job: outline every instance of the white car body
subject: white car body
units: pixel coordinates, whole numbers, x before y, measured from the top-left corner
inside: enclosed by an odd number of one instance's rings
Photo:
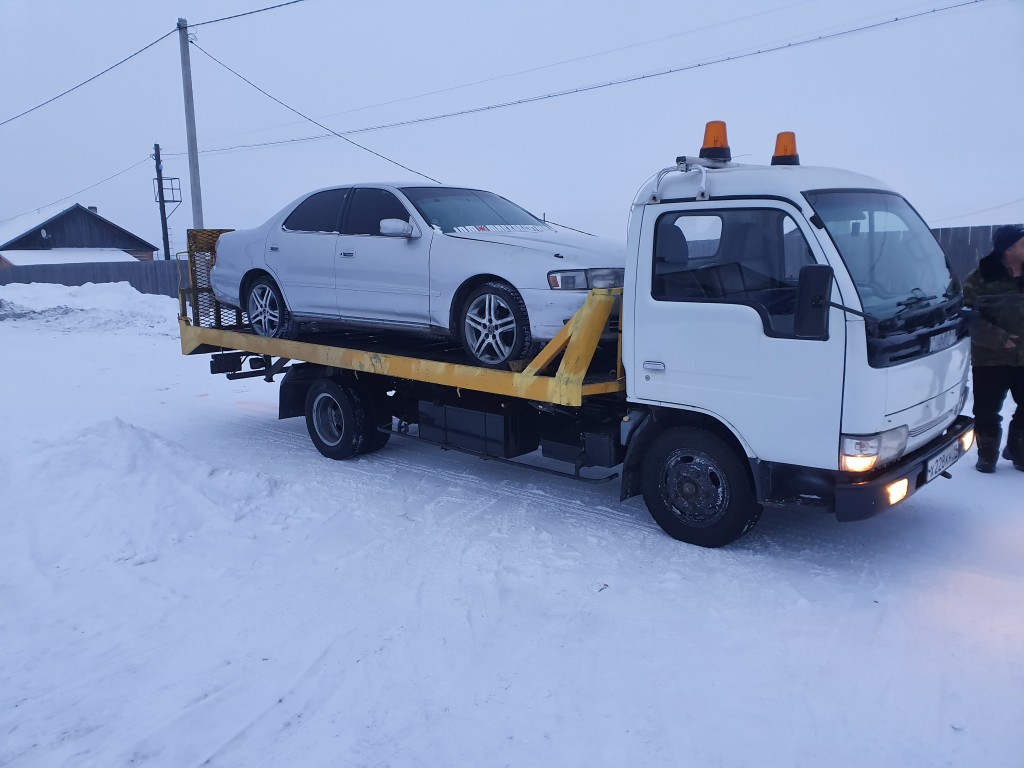
[[[219,302],[245,309],[245,286],[255,274],[268,273],[280,288],[291,316],[300,321],[326,321],[386,328],[459,334],[459,316],[469,291],[483,282],[499,280],[513,287],[525,302],[533,340],[550,340],[583,303],[587,289],[551,289],[548,272],[596,268],[624,268],[625,246],[593,236],[569,232],[537,219],[526,225],[483,225],[470,231],[445,232],[427,220],[403,190],[462,190],[466,188],[418,183],[368,183],[326,188],[301,196],[257,228],[221,234],[210,282]],[[410,227],[403,235],[345,234],[345,223],[332,232],[289,231],[283,224],[301,203],[322,192],[350,190],[345,207],[363,189],[388,191],[405,207]]]

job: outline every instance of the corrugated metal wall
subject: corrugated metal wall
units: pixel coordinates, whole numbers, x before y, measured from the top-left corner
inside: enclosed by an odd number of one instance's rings
[[[53,283],[71,286],[79,286],[88,282],[99,283],[127,281],[137,290],[143,293],[165,295],[177,298],[178,287],[188,287],[188,261],[172,261],[115,262],[80,264],[18,266],[0,270],[0,286],[12,283]]]

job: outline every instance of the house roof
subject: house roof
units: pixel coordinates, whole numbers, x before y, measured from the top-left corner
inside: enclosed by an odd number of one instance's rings
[[[136,235],[84,206],[77,203],[65,208],[50,206],[0,222],[0,249],[14,241],[76,209],[80,209],[87,214],[122,232],[140,243],[140,249],[157,251],[158,247],[140,238]]]
[[[100,262],[133,262],[139,260],[122,250],[106,248],[56,248],[44,250],[0,250],[0,257],[16,266],[67,264],[91,263]]]
[[[0,221],[0,248],[34,230],[44,225],[66,211],[71,210],[74,206],[67,208],[57,208],[51,206],[18,216],[4,221]]]

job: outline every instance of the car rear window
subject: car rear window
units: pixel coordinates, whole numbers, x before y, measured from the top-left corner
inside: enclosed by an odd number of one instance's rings
[[[286,230],[302,232],[338,232],[341,213],[345,199],[349,192],[349,189],[335,189],[315,193],[300,203],[286,219],[283,226]]]

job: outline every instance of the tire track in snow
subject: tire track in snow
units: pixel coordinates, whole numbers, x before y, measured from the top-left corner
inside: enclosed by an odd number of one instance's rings
[[[422,464],[387,455],[390,445],[381,451],[349,462],[338,463],[347,472],[356,472],[378,478],[381,473],[376,469],[364,468],[360,465],[367,463],[390,469],[395,475],[400,472],[442,480],[454,486],[473,490],[488,498],[497,496],[505,500],[523,501],[527,499],[535,504],[534,512],[546,507],[559,515],[558,520],[566,520],[575,526],[590,529],[595,520],[610,524],[615,527],[646,535],[659,533],[656,524],[643,511],[642,515],[636,514],[636,502],[622,504],[619,511],[587,497],[597,496],[590,487],[578,483],[582,493],[575,497],[558,491],[520,485],[507,477],[496,483],[471,472],[448,469],[434,465]],[[250,430],[257,432],[270,441],[292,448],[310,448],[308,435],[265,424],[250,425]],[[485,469],[489,474],[508,473],[527,473],[529,469],[503,466],[499,463],[493,463]],[[485,461],[469,455],[459,455],[459,461]],[[552,483],[577,483],[569,478],[552,478]],[[600,488],[617,487],[615,480]]]

